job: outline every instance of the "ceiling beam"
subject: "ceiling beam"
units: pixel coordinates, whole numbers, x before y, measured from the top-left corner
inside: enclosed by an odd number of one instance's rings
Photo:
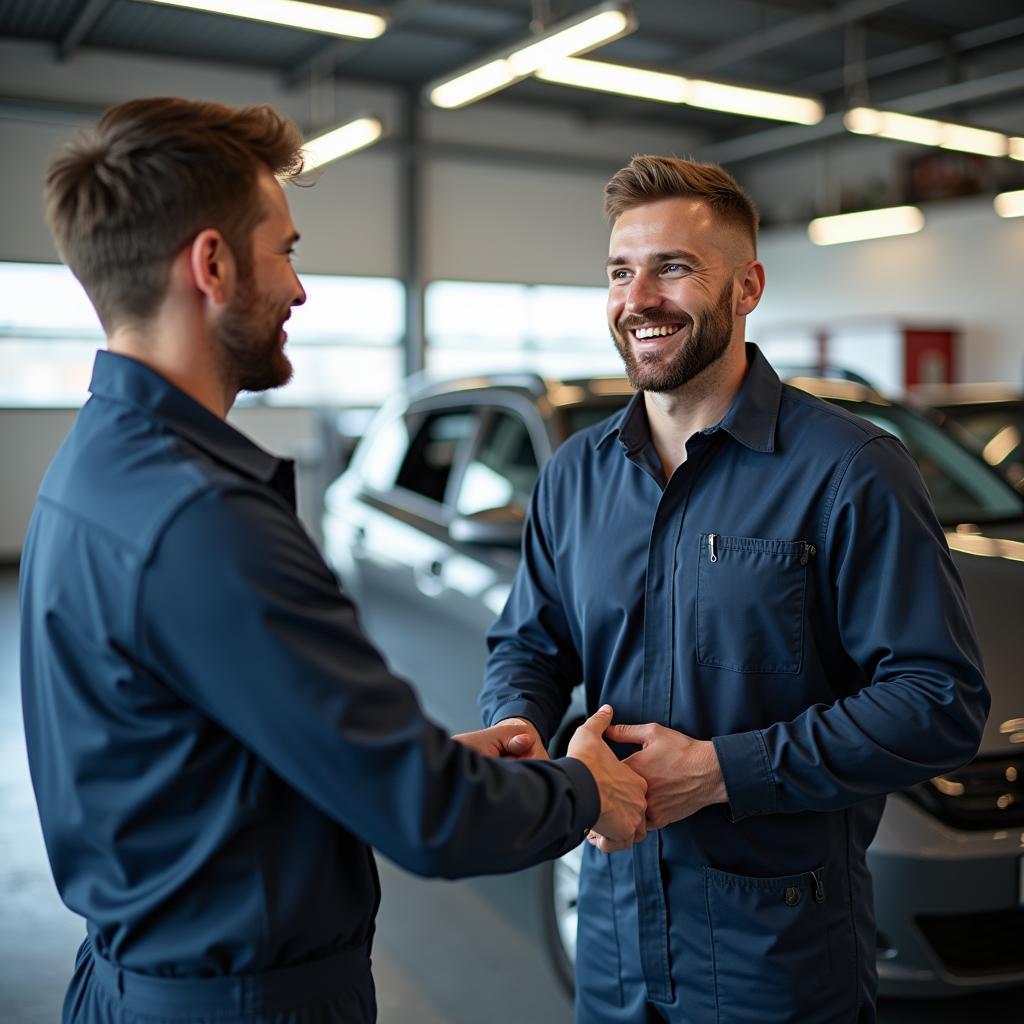
[[[293,88],[306,82],[312,77],[334,74],[345,62],[363,53],[375,40],[333,39],[320,45],[303,61],[285,73],[284,80],[286,87]],[[388,19],[387,32],[407,23],[429,4],[430,0],[402,0],[384,12]]]
[[[733,164],[841,136],[847,134],[841,111],[827,115],[819,124],[812,126],[785,126],[702,147],[699,153],[701,159],[720,163]],[[994,99],[1010,94],[1024,92],[1024,69],[1017,69],[983,78],[952,84],[885,102],[881,108],[912,114],[921,114],[941,108]]]
[[[952,53],[962,54],[1024,35],[1024,16],[1019,16],[1004,21],[965,31],[943,42],[925,43],[868,59],[865,65],[866,76],[869,80],[923,65],[945,60]],[[790,84],[794,90],[820,93],[842,88],[845,83],[844,69],[840,67],[806,77]]]
[[[84,0],[79,10],[71,24],[57,43],[57,55],[60,60],[67,60],[111,4],[111,0]]]
[[[699,72],[706,73],[754,57],[759,56],[797,41],[823,33],[866,18],[882,10],[896,6],[906,0],[851,0],[839,6],[785,20],[772,28],[750,33],[733,41],[705,52],[687,61],[687,69],[690,73]]]

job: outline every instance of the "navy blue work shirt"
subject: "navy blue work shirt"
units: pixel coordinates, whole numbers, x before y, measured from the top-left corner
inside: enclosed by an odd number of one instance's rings
[[[573,686],[582,681],[589,709],[610,702],[618,723],[658,723],[715,744],[728,795],[727,806],[713,806],[651,835],[632,852],[639,912],[640,952],[649,998],[666,1003],[682,997],[698,1020],[818,1020],[813,1008],[823,1000],[834,1009],[820,1020],[847,1020],[873,990],[875,937],[865,851],[875,832],[887,794],[960,766],[976,753],[990,702],[965,595],[916,463],[898,440],[868,422],[781,382],[756,346],[747,345],[749,373],[723,421],[687,440],[687,459],[667,481],[651,437],[642,393],[611,419],[571,437],[545,466],[532,499],[521,564],[504,612],[493,629],[482,706],[488,724],[514,715],[528,718],[549,738],[567,708]],[[586,976],[616,977],[616,963],[579,963]],[[828,960],[825,924],[832,948],[832,982],[823,981],[813,964]],[[581,951],[587,901],[581,892]]]
[[[269,455],[146,366],[124,356],[99,352],[88,400],[43,481],[24,549],[21,578],[23,702],[31,773],[53,874],[64,903],[85,918],[95,952],[125,969],[158,976],[191,978],[270,971],[368,945],[379,895],[371,844],[412,872],[449,877],[517,869],[567,851],[599,815],[594,779],[580,761],[500,763],[469,751],[424,717],[409,686],[393,676],[361,630],[356,613],[295,516],[292,464]]]

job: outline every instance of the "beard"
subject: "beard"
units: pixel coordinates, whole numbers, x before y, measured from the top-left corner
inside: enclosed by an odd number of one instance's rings
[[[273,301],[257,292],[252,272],[240,280],[236,295],[226,308],[216,329],[215,340],[224,376],[237,391],[261,392],[283,386],[291,380],[294,368],[283,350],[280,331],[290,312],[290,306],[283,314]]]
[[[637,390],[656,392],[669,392],[680,388],[721,358],[729,347],[734,325],[732,310],[733,287],[730,280],[724,287],[717,301],[708,311],[693,316],[681,311],[676,314],[653,309],[642,315],[623,316],[616,325],[610,328],[612,339],[623,361],[630,384]],[[680,324],[680,331],[690,328],[690,336],[673,356],[667,358],[656,352],[643,353],[638,357],[632,346],[628,332],[634,326],[666,324]]]

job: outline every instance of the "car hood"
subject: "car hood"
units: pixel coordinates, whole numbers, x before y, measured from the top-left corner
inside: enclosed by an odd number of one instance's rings
[[[981,527],[978,532],[964,532],[964,527],[946,533],[954,561],[963,579],[981,647],[986,678],[992,697],[992,706],[981,745],[981,754],[1021,753],[1024,739],[1024,652],[1022,648],[1024,600],[1024,520]]]

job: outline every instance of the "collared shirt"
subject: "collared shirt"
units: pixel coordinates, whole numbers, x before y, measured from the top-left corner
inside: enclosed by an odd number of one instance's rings
[[[44,478],[24,549],[21,579],[23,701],[31,772],[53,875],[66,905],[84,917],[96,952],[126,969],[173,978],[259,972],[365,946],[371,934],[379,894],[370,843],[413,872],[449,876],[512,870],[571,849],[599,812],[593,777],[579,761],[505,763],[477,756],[425,719],[409,686],[392,675],[360,629],[356,613],[295,516],[292,464],[266,453],[153,371],[127,357],[100,352],[88,401]]]
[[[825,867],[862,934],[871,928],[871,899],[864,858],[888,792],[912,785],[967,762],[977,750],[989,702],[964,592],[916,465],[899,440],[861,419],[782,383],[756,347],[749,345],[749,373],[723,421],[688,438],[684,462],[667,481],[651,437],[642,393],[610,420],[570,438],[545,466],[533,498],[519,571],[503,614],[490,635],[491,656],[482,702],[485,722],[523,715],[550,736],[568,705],[572,686],[583,681],[588,709],[609,702],[619,723],[658,723],[715,744],[728,794],[728,806],[710,807],[661,831],[634,849],[644,973],[652,999],[670,1000],[672,957],[688,956],[687,978],[713,977],[706,951],[708,870],[759,882]]]

